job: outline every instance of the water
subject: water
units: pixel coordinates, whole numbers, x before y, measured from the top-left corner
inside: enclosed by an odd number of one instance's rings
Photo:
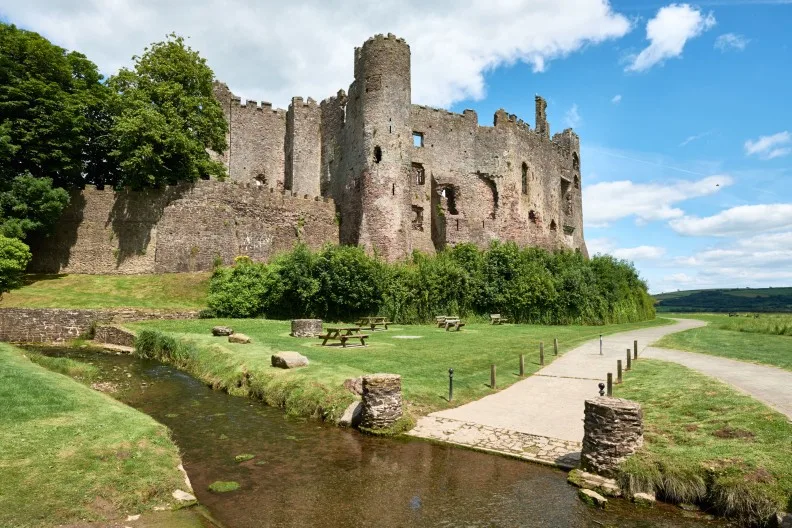
[[[661,505],[650,510],[637,508],[624,501],[611,501],[607,512],[585,506],[576,498],[577,490],[566,483],[565,472],[529,463],[416,440],[375,438],[308,420],[289,419],[279,409],[214,391],[190,376],[158,362],[85,350],[45,349],[47,355],[64,355],[100,366],[101,382],[115,385],[114,397],[168,425],[183,455],[184,465],[199,500],[226,528],[312,526],[389,527],[425,526],[590,528],[607,526],[646,528],[726,526],[721,522],[685,518],[677,508]],[[237,481],[241,488],[223,495],[207,490],[212,481]],[[254,454],[254,459],[237,464],[235,455]]]

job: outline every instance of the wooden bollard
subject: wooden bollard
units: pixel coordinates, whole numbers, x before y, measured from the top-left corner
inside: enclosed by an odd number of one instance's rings
[[[520,377],[523,377],[525,373],[525,369],[524,354],[520,354],[519,357],[519,373]]]
[[[637,360],[638,358],[638,341],[636,340],[634,340],[633,347],[633,359]]]
[[[491,364],[491,381],[490,385],[492,390],[496,389],[496,366],[495,364]]]
[[[540,365],[543,366],[544,366],[544,349],[543,342],[540,342]]]
[[[623,383],[622,382],[622,362],[621,360],[617,360],[617,384]]]
[[[607,396],[612,396],[612,388],[613,384],[612,373],[608,373],[607,376]]]
[[[630,349],[627,349],[626,358],[626,371],[632,370],[631,369],[631,353]]]
[[[558,339],[556,338],[554,338],[554,355],[557,356],[558,354],[559,349],[558,348]]]

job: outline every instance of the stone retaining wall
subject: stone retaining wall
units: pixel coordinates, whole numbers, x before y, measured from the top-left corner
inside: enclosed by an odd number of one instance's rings
[[[94,341],[100,343],[117,345],[130,347],[134,347],[135,333],[129,330],[113,325],[100,325],[96,327],[94,335]]]
[[[87,336],[95,325],[102,323],[121,323],[146,320],[175,319],[188,319],[197,318],[198,311],[188,311],[178,312],[129,309],[59,309],[1,308],[0,313],[0,341],[24,343],[40,343],[61,342]]]

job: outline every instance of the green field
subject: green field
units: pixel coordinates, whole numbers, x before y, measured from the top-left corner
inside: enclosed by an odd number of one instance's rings
[[[708,321],[708,326],[667,335],[654,346],[720,356],[743,361],[770,365],[792,371],[792,315],[762,315],[757,318],[751,317],[731,317],[724,315],[702,314],[704,315],[679,315]]]
[[[626,373],[624,384],[614,386],[614,395],[640,402],[644,410],[645,446],[623,466],[622,483],[635,490],[655,489],[660,497],[672,502],[711,505],[720,513],[741,518],[744,522],[762,520],[779,510],[792,510],[792,424],[783,415],[713,379],[673,363],[644,359],[634,363],[633,369]]]
[[[498,370],[498,387],[503,388],[518,380],[519,354],[526,354],[526,375],[539,370],[539,342],[544,341],[546,363],[553,360],[553,338],[559,339],[561,353],[602,334],[607,334],[669,323],[666,319],[657,319],[649,322],[602,326],[562,326],[469,324],[460,332],[447,332],[443,329],[424,325],[395,325],[388,330],[371,333],[368,347],[320,346],[319,339],[296,339],[289,336],[290,326],[286,320],[222,320],[151,321],[131,324],[130,328],[157,330],[190,342],[191,351],[177,351],[176,365],[216,386],[273,399],[268,403],[286,407],[287,411],[299,415],[323,414],[332,420],[352,399],[341,386],[345,379],[375,372],[397,373],[403,375],[403,391],[413,413],[419,415],[462,404],[489,395],[490,365],[495,364]],[[292,370],[271,369],[270,357],[274,352],[296,350],[311,360],[309,368]],[[253,344],[228,344],[227,338],[213,337],[210,331],[213,326],[223,324],[252,337]],[[448,401],[448,368],[454,368],[455,393],[452,405]],[[173,353],[166,353],[164,359],[172,361]],[[143,352],[149,352],[157,345],[151,345]],[[162,353],[152,353],[156,357],[163,357]]]
[[[176,489],[184,489],[185,483],[177,467],[180,462],[178,450],[171,440],[167,429],[149,417],[130,408],[63,375],[51,372],[29,361],[21,350],[0,343],[0,526],[19,528],[64,525],[84,526],[86,521],[106,522],[124,519],[127,515],[146,512],[156,506],[175,506],[171,493]]]
[[[195,310],[205,309],[210,273],[173,273],[152,275],[32,275],[27,277],[25,286],[2,296],[0,307],[51,308],[114,308],[119,307],[149,309]]]
[[[731,289],[691,290],[658,294],[653,296],[657,301],[656,308],[658,312],[758,312],[771,313],[792,312],[792,287],[785,288]]]

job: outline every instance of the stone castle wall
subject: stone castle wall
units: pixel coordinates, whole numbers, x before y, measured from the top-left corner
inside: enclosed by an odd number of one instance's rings
[[[253,184],[234,182],[200,181],[193,185],[186,184],[157,190],[136,191],[87,188],[74,195],[53,236],[31,242],[34,258],[30,268],[32,272],[47,273],[133,274],[209,270],[217,258],[230,265],[236,256],[245,255],[255,260],[267,260],[279,252],[289,251],[299,239],[315,249],[338,240],[338,228],[335,221],[335,205],[331,200],[314,197],[297,197]]]

